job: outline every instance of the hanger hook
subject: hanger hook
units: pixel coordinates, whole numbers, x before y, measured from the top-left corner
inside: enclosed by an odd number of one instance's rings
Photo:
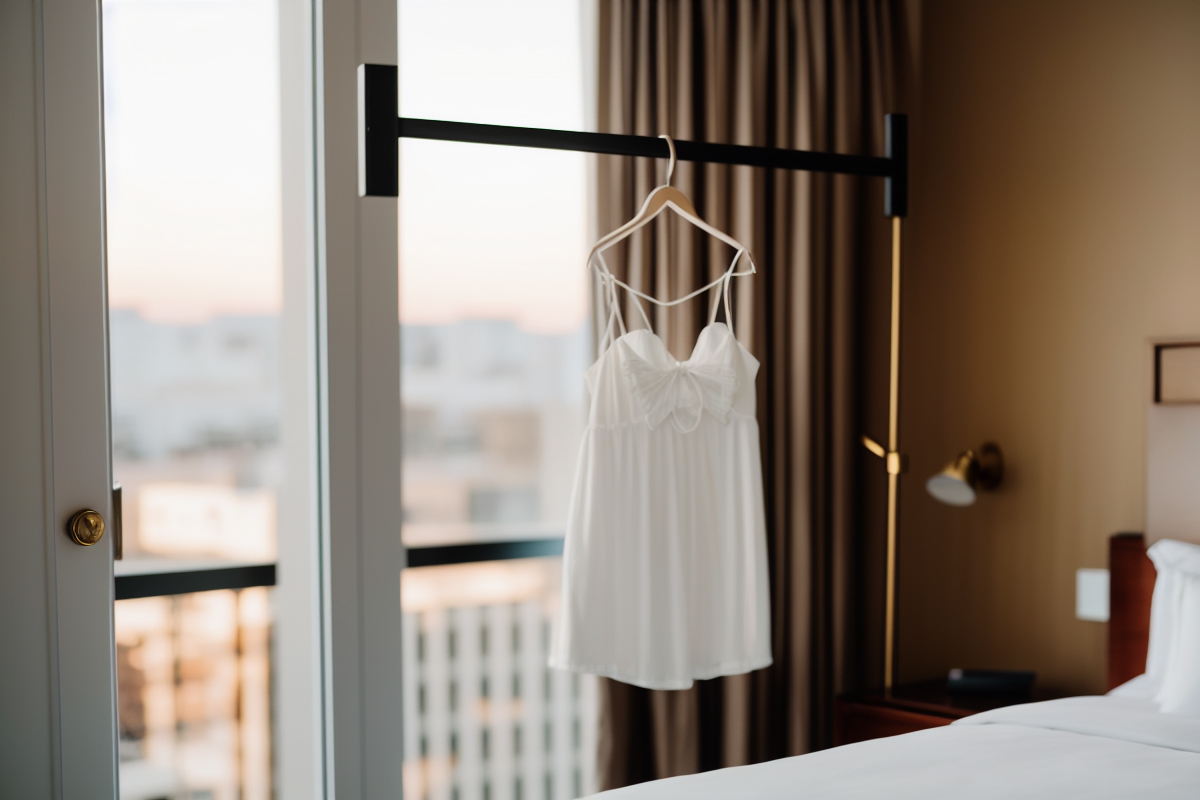
[[[666,133],[658,137],[665,139],[668,145],[670,155],[670,159],[666,175],[665,185],[670,185],[677,160],[675,145],[672,137]]]

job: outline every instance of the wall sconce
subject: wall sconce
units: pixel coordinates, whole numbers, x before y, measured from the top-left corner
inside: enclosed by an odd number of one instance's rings
[[[1003,457],[1000,449],[995,443],[985,443],[977,454],[971,449],[960,454],[940,472],[928,479],[926,489],[931,496],[942,503],[954,506],[968,506],[976,502],[978,490],[994,490],[1001,481],[1003,474]]]

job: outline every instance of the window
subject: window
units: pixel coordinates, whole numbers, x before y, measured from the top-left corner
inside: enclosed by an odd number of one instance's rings
[[[274,2],[245,0],[143,3],[132,0],[105,0],[105,109],[114,475],[123,486],[126,558],[176,556],[270,561],[275,555],[277,495],[280,482],[280,319],[282,295],[279,189],[277,22]]]
[[[558,559],[544,558],[469,563],[407,570],[402,579],[405,730],[405,796],[450,799],[453,785],[461,786],[462,796],[481,798],[487,784],[495,798],[520,795],[520,786],[556,787],[568,793],[548,797],[578,797],[593,786],[597,703],[595,679],[546,668],[548,651],[538,631],[556,615],[561,565]],[[495,643],[517,641],[502,634],[516,632],[534,647],[498,647]],[[521,693],[521,686],[544,686],[546,691]],[[418,640],[424,641],[424,659],[417,659]]]
[[[435,800],[568,800],[593,787],[596,714],[595,682],[546,668],[550,631],[557,616],[561,562],[554,557],[483,561],[453,554],[474,543],[538,543],[542,554],[560,549],[578,447],[584,427],[583,374],[591,358],[586,269],[587,160],[583,154],[401,139],[400,148],[400,296],[403,463],[403,534],[411,565],[402,578],[405,715],[405,792],[408,797]],[[400,116],[565,129],[585,128],[581,4],[572,0],[505,2],[400,0]]]
[[[118,658],[121,798],[128,799],[168,797],[262,800],[274,796],[270,686],[280,665],[271,663],[272,589],[256,584],[273,583],[284,460],[283,272],[280,177],[279,10],[274,0],[104,0],[105,130],[114,480],[122,485],[124,559],[116,565],[118,599],[114,613]],[[180,593],[173,577],[216,574],[228,589]]]
[[[271,619],[269,589],[258,587],[235,591],[214,591],[118,601],[115,612],[119,691],[121,798],[196,797],[229,798],[268,798],[272,796],[270,661]]]
[[[579,154],[402,139],[400,210],[400,307],[402,358],[404,539],[407,545],[562,536],[578,441],[583,431],[583,373],[590,360],[586,272],[581,259],[586,247],[586,160]],[[403,0],[400,5],[400,107],[402,116],[581,129],[584,121],[578,3],[571,2],[434,2]]]

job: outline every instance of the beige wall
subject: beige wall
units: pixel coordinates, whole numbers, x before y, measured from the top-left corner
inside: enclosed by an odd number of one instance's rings
[[[1106,566],[1106,538],[1116,531],[1143,530],[1145,515],[1145,446],[1151,338],[1200,334],[1200,2],[1087,1],[1017,2],[923,0],[921,30],[921,80],[915,123],[914,189],[905,288],[903,445],[912,460],[902,499],[899,671],[902,680],[935,676],[954,666],[1037,669],[1041,684],[1072,691],[1100,691],[1104,681],[1105,626],[1074,619],[1074,569]],[[924,493],[923,482],[959,450],[992,438],[1004,448],[1009,470],[1002,488],[966,510],[939,506]]]

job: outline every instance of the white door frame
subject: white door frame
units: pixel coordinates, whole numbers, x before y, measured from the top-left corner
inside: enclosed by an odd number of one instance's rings
[[[0,441],[0,493],[4,550],[0,565],[0,796],[61,798],[71,800],[115,796],[117,775],[111,534],[89,548],[74,543],[66,534],[66,522],[78,509],[92,508],[111,520],[111,480],[109,455],[100,10],[98,2],[42,1],[0,4],[0,177]]]
[[[284,220],[286,372],[293,419],[284,421],[290,481],[301,487],[317,483],[316,503],[281,509],[278,609],[279,657],[288,660],[277,691],[279,788],[287,800],[392,800],[402,795],[401,633],[399,581],[405,558],[400,538],[400,430],[397,199],[357,196],[357,68],[360,63],[396,64],[397,12],[395,0],[317,0],[311,5],[281,0]],[[304,368],[308,342],[317,342],[318,356],[310,371]],[[311,413],[293,398],[315,390]],[[307,231],[315,242],[311,253],[295,250]],[[316,447],[307,448],[306,426],[317,428]],[[303,52],[294,47],[311,35],[312,49]],[[286,495],[294,500],[304,492],[292,487]],[[313,479],[300,465],[312,462]]]
[[[343,798],[399,798],[402,786],[400,678],[399,576],[404,557],[399,538],[399,370],[396,200],[357,198],[357,66],[364,54],[394,64],[396,49],[395,1],[310,3],[282,0],[279,5],[280,44],[283,261],[283,369],[285,398],[282,424],[287,476],[279,510],[278,585],[275,591],[276,628],[275,749],[277,793],[288,800]]]
[[[395,64],[397,57],[397,0],[317,0],[317,148],[318,268],[324,456],[323,517],[325,537],[326,680],[327,782],[330,798],[401,798],[402,789],[402,751],[400,576],[405,557],[400,538],[400,365],[398,301],[398,210],[396,198],[358,197],[357,67],[362,63]]]

